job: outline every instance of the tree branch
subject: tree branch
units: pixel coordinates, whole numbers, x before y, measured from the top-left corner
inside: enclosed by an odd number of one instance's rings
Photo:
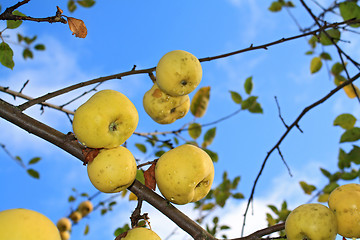
[[[253,200],[256,187],[259,179],[271,154],[272,154],[274,150],[278,149],[283,140],[284,140],[290,131],[295,127],[297,127],[300,121],[304,116],[305,114],[317,106],[324,102],[341,89],[345,86],[350,84],[356,80],[360,77],[360,73],[358,73],[352,78],[342,83],[332,90],[325,96],[324,97],[305,108],[303,110],[291,125],[287,128],[285,132],[280,138],[276,144],[273,147],[267,154],[263,162],[259,172],[254,182],[249,199],[248,200],[246,208],[244,215],[244,219],[242,229],[242,234],[243,234],[245,226],[246,221],[246,217],[251,203]]]

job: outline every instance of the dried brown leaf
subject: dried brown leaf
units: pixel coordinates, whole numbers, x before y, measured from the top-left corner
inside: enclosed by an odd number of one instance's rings
[[[145,172],[144,170],[145,186],[146,186],[151,189],[155,191],[156,187],[155,170],[156,162],[154,162]]]
[[[83,21],[82,20],[70,17],[67,17],[68,22],[70,30],[73,32],[73,36],[75,33],[75,36],[81,38],[85,38],[87,35],[87,29]]]
[[[58,7],[59,6],[55,6],[57,7],[57,11],[61,14],[63,13],[63,10]]]
[[[94,159],[98,154],[100,150],[101,149],[98,149],[86,148],[82,150],[82,152],[85,157],[84,161],[84,165],[85,165],[93,161]]]

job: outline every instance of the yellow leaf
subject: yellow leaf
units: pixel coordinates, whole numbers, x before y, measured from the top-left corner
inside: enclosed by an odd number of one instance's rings
[[[134,201],[138,199],[136,195],[135,194],[131,192],[129,195],[129,201]]]
[[[87,35],[87,29],[83,21],[82,20],[70,17],[67,18],[70,30],[73,32],[73,36],[75,33],[75,36],[81,38],[85,38]]]
[[[190,110],[191,112],[194,116],[199,118],[203,116],[205,113],[206,112],[210,96],[210,86],[206,87],[203,87],[198,90],[195,94],[191,102]]]
[[[328,193],[324,193],[320,195],[319,194],[318,201],[319,202],[323,202],[324,203],[328,201],[329,195]]]
[[[350,84],[343,87],[343,88],[346,94],[349,98],[355,98],[356,96],[356,94],[357,93],[358,96],[360,96],[360,91],[358,87],[354,85],[353,86]],[[356,93],[355,92],[354,89],[356,90]]]
[[[310,71],[312,74],[317,72],[321,69],[322,65],[322,62],[320,57],[315,57],[311,60],[310,67]]]

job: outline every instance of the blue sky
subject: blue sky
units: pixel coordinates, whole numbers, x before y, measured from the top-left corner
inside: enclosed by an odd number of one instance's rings
[[[88,36],[84,39],[74,38],[66,25],[26,22],[17,30],[28,36],[38,35],[37,42],[46,44],[45,52],[35,52],[34,60],[23,61],[20,47],[12,45],[15,52],[15,67],[13,71],[0,66],[0,85],[18,91],[26,80],[30,80],[23,93],[35,97],[75,83],[130,70],[136,64],[138,69],[154,67],[162,55],[171,50],[180,49],[189,51],[199,58],[217,55],[245,48],[251,44],[258,45],[299,34],[299,30],[285,11],[275,14],[268,11],[269,1],[236,0],[216,1],[138,1],[98,1],[94,7],[89,9],[80,8],[72,14],[67,11],[66,2],[33,0],[19,10],[31,16],[42,17],[54,15],[57,5],[64,10],[63,14],[84,20],[88,30]],[[244,208],[254,180],[267,153],[286,130],[279,118],[274,95],[278,98],[284,120],[291,124],[304,108],[327,94],[334,86],[325,69],[312,76],[309,70],[310,57],[303,54],[311,48],[303,38],[271,47],[267,50],[256,50],[227,58],[203,63],[203,79],[199,87],[211,86],[210,104],[206,115],[197,121],[201,123],[211,122],[237,110],[238,106],[232,102],[229,91],[237,91],[244,96],[243,83],[247,77],[253,76],[254,87],[253,94],[258,96],[265,114],[251,114],[243,112],[228,120],[218,124],[216,137],[210,148],[219,154],[220,160],[215,165],[215,185],[220,181],[224,171],[228,172],[230,178],[241,175],[239,190],[247,198],[243,201],[230,201],[228,207],[215,213],[224,217],[220,222],[234,226],[228,235],[232,237],[239,237]],[[293,175],[291,178],[276,151],[271,157],[256,189],[254,215],[249,217],[246,232],[250,232],[266,226],[265,215],[267,204],[279,204],[286,199],[291,209],[310,199],[303,194],[298,182],[304,180],[319,186],[326,184],[326,180],[320,175],[319,166],[335,171],[341,130],[331,125],[335,117],[342,113],[359,114],[358,102],[349,100],[342,91],[307,114],[299,124],[304,133],[294,129],[280,147]],[[19,207],[29,208],[43,213],[55,222],[69,213],[71,208],[77,206],[66,203],[72,187],[91,195],[97,192],[88,179],[85,167],[76,159],[48,143],[29,134],[5,121],[0,120],[2,132],[0,140],[13,155],[20,155],[25,161],[37,156],[42,158],[41,162],[34,166],[41,174],[41,180],[35,180],[27,176],[24,170],[0,150],[0,187],[2,191],[0,210]],[[122,92],[131,99],[139,111],[140,119],[137,132],[163,131],[177,129],[193,119],[190,114],[170,126],[163,126],[151,121],[142,108],[142,96],[151,86],[151,80],[145,75],[137,75],[103,83],[99,89],[111,88]],[[128,221],[135,204],[119,200],[114,211],[102,217],[96,212],[73,227],[72,239],[113,239],[113,231]],[[24,112],[65,133],[71,131],[71,125],[64,114],[48,108],[42,115],[37,105]],[[164,222],[170,223],[166,218],[145,203],[143,211],[150,214],[152,229],[164,239],[174,228],[165,227]],[[349,34],[342,37],[347,40],[351,40],[351,44],[341,43],[342,48],[351,53],[354,58],[359,58],[358,40]],[[311,18],[298,3],[292,12],[305,28],[312,24]],[[49,102],[60,104],[92,87],[87,87],[53,99]],[[134,148],[134,143],[141,142],[142,138],[134,136],[129,140],[129,148],[137,158],[146,158]],[[2,93],[0,98],[16,104],[23,102]],[[88,98],[84,97],[67,107],[73,110]],[[196,218],[190,206],[180,206],[185,213]],[[86,223],[90,224],[90,233],[84,238],[82,233]],[[179,229],[173,239],[186,239]],[[6,34],[15,39],[17,31],[7,30]],[[6,0],[1,3],[3,9],[14,2]],[[331,46],[324,49],[337,57]],[[107,199],[109,195],[104,194],[94,200]],[[320,9],[307,1],[316,13]],[[338,16],[329,16],[331,20],[340,21]],[[319,1],[326,6],[332,1]],[[4,23],[0,23],[0,30],[4,27]]]

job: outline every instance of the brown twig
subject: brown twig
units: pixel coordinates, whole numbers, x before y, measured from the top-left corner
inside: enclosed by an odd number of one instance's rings
[[[277,142],[271,149],[267,154],[261,166],[260,170],[255,179],[251,192],[250,196],[248,200],[244,215],[244,219],[242,229],[242,234],[243,234],[245,226],[246,221],[246,217],[251,203],[253,200],[256,187],[259,179],[271,154],[272,154],[274,150],[278,149],[283,140],[284,140],[291,130],[298,125],[300,121],[304,116],[305,114],[317,106],[321,104],[331,97],[333,95],[344,87],[358,79],[360,77],[360,73],[358,73],[352,78],[346,81],[339,85],[322,98],[303,109],[303,110],[298,116],[292,124],[288,127],[284,133]]]

